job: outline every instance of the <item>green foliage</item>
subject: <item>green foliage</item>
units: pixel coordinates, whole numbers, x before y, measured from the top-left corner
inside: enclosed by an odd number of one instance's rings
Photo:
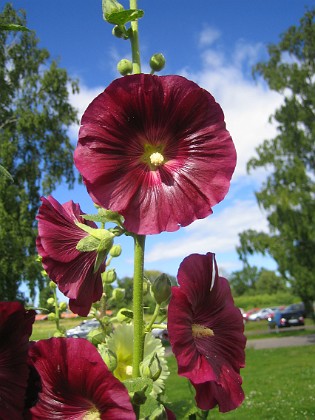
[[[247,295],[239,296],[234,298],[235,305],[245,310],[249,310],[253,308],[263,308],[277,306],[282,306],[282,305],[286,306],[290,304],[300,302],[300,298],[291,294],[292,293],[288,292],[278,292],[272,295],[267,294]]]
[[[17,296],[19,287],[23,281],[27,283],[33,298],[36,285],[41,289],[44,285],[39,266],[35,260],[35,245],[36,229],[35,218],[39,205],[39,199],[41,195],[50,193],[59,183],[64,182],[72,186],[75,180],[72,160],[73,147],[67,135],[67,127],[77,121],[77,112],[69,103],[69,87],[73,93],[78,92],[78,83],[69,78],[66,70],[59,68],[57,62],[50,60],[48,50],[38,48],[38,40],[33,31],[0,31],[0,90],[1,94],[0,113],[0,163],[11,175],[14,182],[0,175],[0,279],[0,299],[14,300]],[[11,4],[6,4],[0,15],[0,24],[26,26],[26,19],[24,11],[15,11]]]
[[[230,285],[232,290],[233,296],[239,296],[246,295],[248,296],[258,294],[269,294],[271,295],[281,291],[286,291],[290,292],[286,285],[286,281],[283,277],[279,276],[273,271],[264,269],[260,269],[260,270],[256,267],[245,264],[243,270],[234,272],[230,276]]]
[[[243,232],[240,236],[241,244],[238,251],[241,258],[247,265],[248,256],[256,252],[272,256],[277,263],[279,272],[291,283],[294,293],[298,294],[310,310],[312,301],[315,300],[315,143],[315,80],[314,76],[315,64],[315,9],[305,13],[298,26],[292,26],[282,36],[279,45],[269,45],[269,61],[256,64],[254,70],[255,76],[262,76],[272,89],[282,93],[284,98],[283,104],[275,113],[272,118],[277,125],[278,134],[274,139],[266,140],[257,149],[257,157],[251,159],[248,164],[248,170],[264,167],[269,174],[260,191],[256,193],[258,203],[267,211],[270,233],[251,231]]]
[[[243,387],[246,395],[245,400],[239,408],[228,413],[220,414],[217,408],[210,411],[209,418],[216,419],[229,418],[235,420],[270,419],[310,419],[314,417],[314,380],[315,368],[314,364],[315,346],[294,347],[259,350],[249,349],[246,353],[246,368],[240,371],[243,378]],[[172,410],[178,419],[187,419],[187,415],[194,404],[194,393],[190,391],[187,379],[178,376],[176,361],[173,356],[168,358],[168,364],[171,372],[166,384],[166,399],[171,402],[167,406]]]

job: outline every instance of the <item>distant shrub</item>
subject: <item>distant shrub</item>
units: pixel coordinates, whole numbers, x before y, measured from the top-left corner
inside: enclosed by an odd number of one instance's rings
[[[286,306],[290,304],[300,302],[301,300],[299,297],[295,296],[288,292],[280,292],[271,295],[265,294],[258,294],[254,296],[240,296],[234,298],[235,305],[245,310],[249,310],[256,307],[261,308],[277,306],[285,305]]]

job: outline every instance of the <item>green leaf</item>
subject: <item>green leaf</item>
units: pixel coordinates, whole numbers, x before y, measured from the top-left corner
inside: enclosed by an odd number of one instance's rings
[[[105,20],[110,23],[116,25],[124,25],[128,22],[133,21],[142,17],[143,17],[144,13],[143,10],[133,9],[129,9],[131,10],[125,10],[108,14],[106,12],[105,16]]]
[[[14,182],[13,178],[9,172],[1,165],[0,166],[0,176],[2,176],[6,178],[12,180],[10,181]]]
[[[18,31],[30,31],[30,29],[29,29],[24,26],[16,24],[8,23],[9,24],[4,23],[0,23],[0,30]]]

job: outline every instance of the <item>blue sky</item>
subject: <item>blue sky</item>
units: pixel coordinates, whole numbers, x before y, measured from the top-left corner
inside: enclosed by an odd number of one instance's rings
[[[220,269],[226,273],[242,268],[234,248],[238,243],[238,233],[249,228],[267,230],[266,218],[256,203],[254,191],[258,189],[267,174],[263,171],[258,171],[250,175],[246,174],[246,162],[254,155],[255,147],[266,138],[273,138],[277,129],[268,123],[268,118],[281,103],[282,99],[277,93],[270,91],[262,80],[254,81],[251,75],[251,68],[254,63],[266,57],[266,44],[277,43],[280,35],[290,26],[297,23],[307,8],[315,6],[314,1],[298,0],[197,0],[193,2],[180,0],[138,0],[138,7],[144,9],[145,15],[139,22],[141,56],[143,65],[143,72],[149,72],[147,62],[153,53],[162,52],[167,59],[166,68],[159,74],[180,74],[194,81],[211,92],[224,110],[227,126],[235,143],[238,154],[238,162],[229,193],[224,201],[213,208],[214,213],[206,219],[197,221],[175,233],[166,233],[147,237],[145,268],[163,271],[175,275],[182,259],[191,253],[215,252]],[[70,98],[74,106],[78,108],[80,117],[91,100],[105,88],[113,79],[117,78],[116,65],[120,59],[130,57],[130,46],[128,41],[119,40],[111,35],[112,26],[102,20],[101,0],[15,0],[12,5],[26,10],[28,27],[36,31],[41,47],[47,48],[53,58],[59,59],[59,65],[67,69],[69,75],[80,80],[81,93]],[[82,210],[88,213],[94,211],[93,205],[83,186],[77,186],[73,191],[61,186],[52,194],[62,203],[71,199],[80,203]],[[123,250],[121,257],[113,262],[119,276],[132,275],[132,239],[124,238],[116,242],[122,244]],[[251,262],[270,268],[276,268],[272,260],[256,257]],[[68,131],[75,144],[77,139],[78,125]],[[120,0],[126,8],[128,1]]]

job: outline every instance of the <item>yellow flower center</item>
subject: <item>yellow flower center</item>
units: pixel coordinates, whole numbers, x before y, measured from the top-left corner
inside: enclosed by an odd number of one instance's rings
[[[164,161],[164,157],[161,153],[157,152],[154,153],[149,156],[150,160],[150,161],[153,166],[157,167],[162,165]]]
[[[164,154],[164,146],[161,144],[151,145],[153,144],[145,144],[144,147],[144,151],[140,160],[149,166],[150,170],[155,171],[159,167],[166,163],[166,160]]]
[[[192,327],[192,334],[194,338],[200,338],[214,336],[214,334],[213,330],[209,328],[199,324],[193,324]]]
[[[92,407],[84,416],[83,419],[86,420],[100,420],[101,418],[101,413],[97,409],[96,407]]]

